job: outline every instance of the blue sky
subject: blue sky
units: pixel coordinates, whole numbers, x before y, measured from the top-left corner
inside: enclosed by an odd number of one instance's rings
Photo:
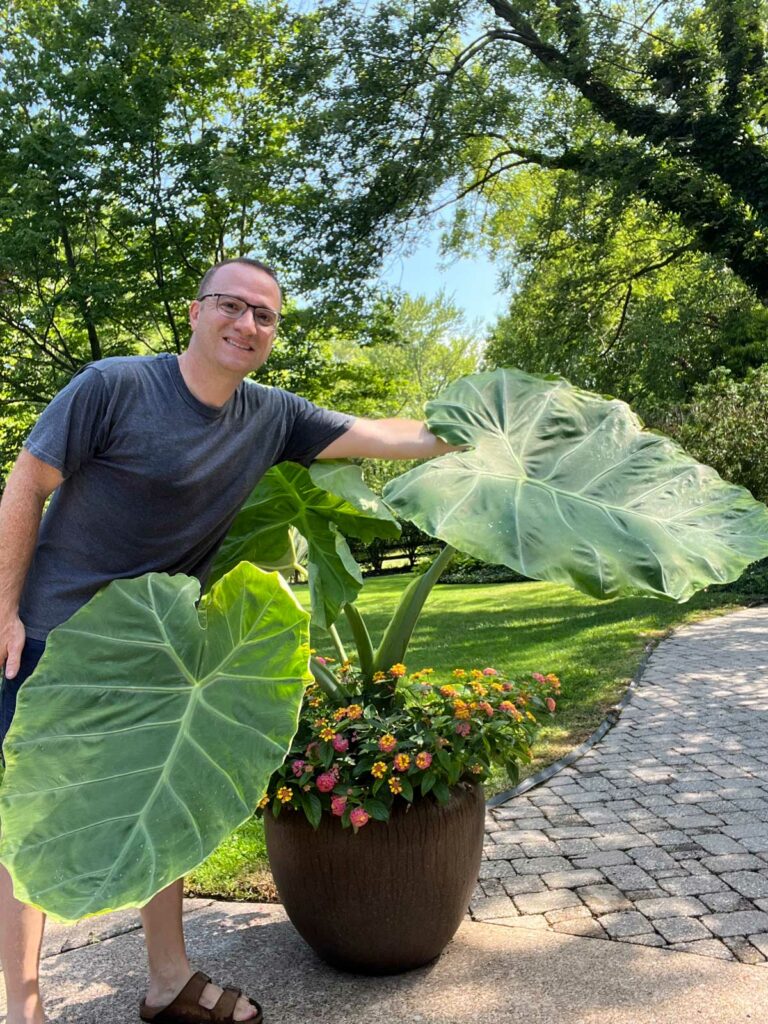
[[[386,262],[382,278],[384,282],[401,288],[412,295],[422,294],[432,298],[442,289],[457,305],[465,310],[469,321],[479,319],[489,326],[504,308],[508,300],[497,292],[497,272],[490,260],[481,252],[474,258],[447,259],[439,254],[440,229],[436,227],[409,256],[395,255]]]

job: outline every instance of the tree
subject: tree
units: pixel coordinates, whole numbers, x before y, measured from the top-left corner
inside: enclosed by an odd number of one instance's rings
[[[766,0],[675,0],[663,6],[642,0],[627,10],[604,3],[580,4],[573,0],[490,0],[482,6],[457,0],[424,0],[344,13],[338,30],[351,59],[346,81],[334,83],[334,103],[327,95],[325,135],[328,182],[342,168],[347,187],[338,211],[353,238],[375,238],[382,253],[404,223],[419,217],[432,220],[441,207],[462,200],[465,208],[523,169],[534,167],[572,174],[623,201],[642,200],[662,218],[671,218],[694,250],[724,263],[765,303],[768,299],[768,68],[765,61]]]
[[[316,79],[331,73],[338,58],[326,44],[320,13],[298,14],[280,0],[183,0],[164,6],[150,0],[11,0],[0,23],[3,66],[0,72],[0,121],[4,143],[0,157],[0,425],[0,464],[8,464],[30,419],[83,363],[106,356],[167,350],[180,351],[187,337],[186,306],[202,273],[215,259],[253,253],[276,263],[288,290],[314,297],[331,322],[345,324],[349,315],[333,268],[302,228],[306,214],[321,194],[298,144],[298,129],[310,114]],[[306,336],[299,316],[283,325],[284,338],[296,325],[294,344],[278,346],[278,376],[291,368],[299,376]]]
[[[532,372],[561,374],[583,387],[617,395],[627,401],[653,426],[674,430],[695,386],[705,381],[714,366],[725,365],[739,377],[768,358],[768,311],[722,262],[694,250],[686,231],[639,200],[622,205],[570,175],[545,175],[538,170],[498,188],[488,203],[494,225],[489,243],[504,269],[518,268],[518,275],[509,310],[496,324],[485,355],[489,364],[518,366]]]

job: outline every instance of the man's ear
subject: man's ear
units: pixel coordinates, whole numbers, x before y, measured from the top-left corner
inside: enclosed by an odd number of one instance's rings
[[[201,305],[199,301],[195,298],[190,304],[188,313],[190,326],[194,330],[198,321]]]

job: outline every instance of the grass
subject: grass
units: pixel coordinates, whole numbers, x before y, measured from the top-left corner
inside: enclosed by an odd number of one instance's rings
[[[702,593],[685,605],[640,598],[601,602],[584,596],[567,587],[544,583],[488,585],[438,585],[431,594],[416,630],[406,660],[410,672],[427,667],[448,673],[454,668],[495,667],[511,677],[532,671],[555,672],[563,682],[555,721],[539,733],[532,764],[524,768],[523,777],[558,759],[590,735],[623,694],[637,670],[647,646],[679,625],[741,606],[739,596],[729,593]],[[261,822],[254,820],[245,824],[186,879],[189,893],[232,899],[274,900],[275,894],[268,868]],[[376,644],[410,576],[368,578],[358,603]],[[489,795],[511,788],[504,774],[498,774],[485,785]],[[312,640],[319,653],[335,654],[329,637],[317,635]],[[343,620],[338,626],[344,642],[352,645]],[[297,587],[296,594],[306,604],[306,587]]]

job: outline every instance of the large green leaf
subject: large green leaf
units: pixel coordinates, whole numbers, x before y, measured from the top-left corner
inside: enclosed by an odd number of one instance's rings
[[[296,560],[289,530],[292,525],[307,540],[309,579],[313,622],[325,629],[335,621],[343,605],[354,600],[362,584],[362,576],[344,536],[353,536],[367,542],[377,537],[397,537],[399,525],[381,500],[363,483],[360,468],[348,462],[315,462],[309,470],[295,463],[284,463],[271,469],[252,492],[232,526],[220,550],[211,574],[212,582],[241,560],[272,567],[295,565]]]
[[[281,764],[297,727],[300,702],[308,675],[308,618],[278,574],[267,575],[245,562],[221,580],[196,610],[199,582],[182,575],[149,574],[134,580],[113,582],[52,633],[39,667],[20,690],[17,713],[3,749],[8,765],[0,794],[1,858],[12,874],[17,897],[68,921],[122,907],[143,905],[153,894],[200,863],[232,830],[252,814],[272,772]]]
[[[566,583],[599,598],[642,591],[683,601],[704,585],[736,579],[747,564],[768,554],[768,510],[743,489],[723,481],[715,471],[694,461],[679,446],[661,435],[646,431],[627,405],[574,388],[564,380],[539,378],[516,370],[499,370],[463,378],[427,406],[429,428],[451,443],[472,448],[435,459],[389,482],[383,498],[403,517],[468,554],[493,563],[503,563],[530,577]]]

